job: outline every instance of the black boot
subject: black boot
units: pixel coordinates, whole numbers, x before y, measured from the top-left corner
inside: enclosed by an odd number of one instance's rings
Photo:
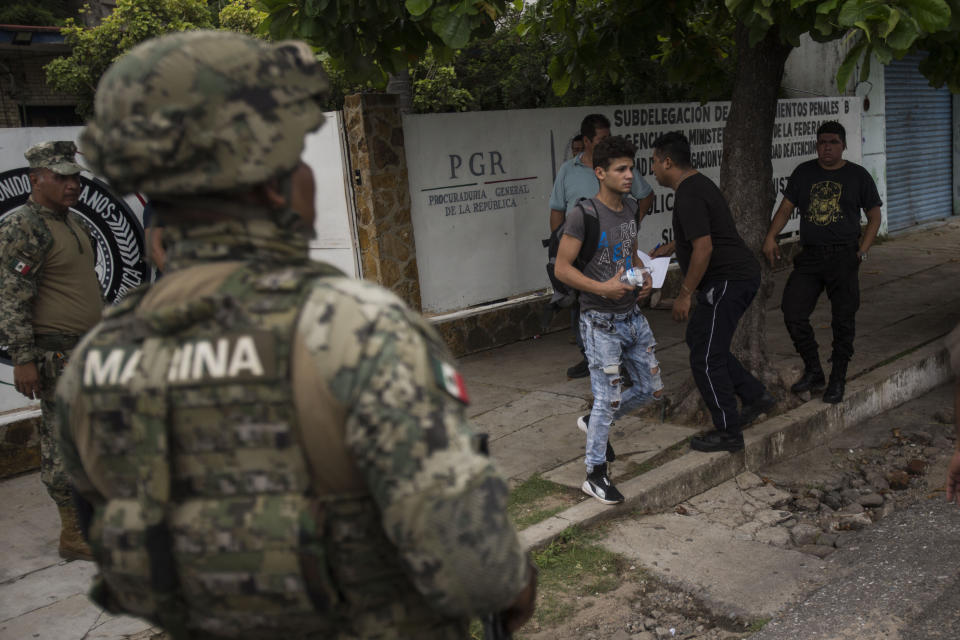
[[[848,362],[841,360],[835,360],[831,372],[828,385],[823,395],[824,402],[831,403],[840,403],[843,399],[845,388],[845,379]]]
[[[585,357],[578,363],[568,368],[566,372],[567,377],[576,379],[586,377],[590,375],[589,370],[589,363]]]
[[[804,361],[804,371],[801,377],[796,383],[791,386],[792,393],[801,393],[807,391],[816,391],[822,389],[825,383],[825,376],[819,360],[819,356],[815,353],[811,355],[802,356]]]

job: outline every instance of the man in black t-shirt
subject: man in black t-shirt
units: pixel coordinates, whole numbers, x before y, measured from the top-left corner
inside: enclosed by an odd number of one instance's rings
[[[673,204],[673,242],[657,250],[654,255],[668,255],[676,250],[677,260],[684,275],[679,294],[673,304],[673,319],[680,323],[689,316],[686,338],[690,351],[690,370],[713,420],[713,431],[694,437],[689,446],[699,451],[738,451],[743,448],[742,428],[762,413],[769,411],[776,402],[760,381],[751,374],[730,351],[730,344],[741,318],[760,287],[760,265],[740,236],[726,201],[715,184],[690,165],[690,144],[682,133],[674,131],[658,137],[653,144],[653,173],[660,184],[677,192]],[[693,292],[698,290],[696,307],[690,311]],[[742,410],[737,411],[738,396],[743,404]]]
[[[843,159],[842,154],[846,146],[845,129],[840,123],[824,122],[817,131],[817,159],[803,162],[794,170],[783,192],[783,199],[771,222],[762,250],[772,266],[781,256],[776,236],[784,227],[795,207],[800,209],[800,241],[803,249],[794,260],[794,267],[785,287],[781,306],[787,330],[804,363],[804,374],[790,389],[797,393],[822,389],[826,381],[819,359],[818,347],[809,318],[822,291],[826,291],[831,304],[833,337],[831,376],[823,395],[824,402],[837,403],[843,399],[847,366],[854,352],[855,318],[860,299],[858,270],[875,238],[881,222],[881,200],[874,180],[863,167]],[[868,223],[861,239],[860,234],[860,210],[865,212]]]
[[[775,401],[760,381],[747,371],[730,351],[732,338],[741,317],[757,293],[760,283],[760,265],[739,235],[727,203],[715,184],[691,166],[689,141],[679,132],[669,132],[653,142],[653,173],[660,184],[675,190],[673,217],[674,241],[656,251],[656,255],[669,255],[675,249],[684,278],[672,310],[673,318],[679,322],[689,318],[686,334],[693,377],[712,417],[714,430],[692,438],[691,448],[702,451],[738,451],[744,447],[741,428],[774,406]],[[697,304],[691,313],[691,296],[698,289]],[[743,402],[742,410],[738,412],[737,397]]]

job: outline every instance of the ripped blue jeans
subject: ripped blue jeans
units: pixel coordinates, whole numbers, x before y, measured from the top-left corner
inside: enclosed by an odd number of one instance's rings
[[[591,410],[586,443],[586,464],[588,474],[596,466],[605,463],[610,426],[614,420],[656,400],[662,395],[663,384],[655,350],[656,342],[647,320],[636,307],[631,311],[620,315],[591,310],[581,311],[580,326],[589,367],[594,404]],[[620,366],[623,362],[633,381],[633,386],[623,392],[621,383]]]

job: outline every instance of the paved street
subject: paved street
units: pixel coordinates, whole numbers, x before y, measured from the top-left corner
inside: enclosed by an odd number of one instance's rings
[[[813,462],[819,456],[821,462],[839,455],[848,458],[862,457],[865,450],[888,446],[893,432],[910,441],[916,457],[922,457],[923,450],[936,451],[924,475],[915,479],[914,495],[916,502],[887,516],[849,538],[824,564],[825,585],[778,615],[754,640],[839,640],[869,638],[898,638],[916,640],[956,638],[960,624],[960,508],[945,501],[943,487],[946,464],[955,442],[945,436],[954,428],[941,419],[952,415],[953,385],[947,385],[863,424],[834,439],[828,451],[819,450],[769,470],[769,477],[778,482],[803,475],[807,483],[830,482],[831,469]]]
[[[825,571],[830,578],[827,584],[777,617],[750,640],[857,640],[867,638],[897,638],[916,640],[956,638],[960,624],[960,509],[940,499],[921,501],[908,508],[893,514],[860,534],[850,547],[839,551]]]
[[[830,640],[954,638],[960,622],[960,508],[946,502],[942,491],[946,462],[953,449],[952,384],[943,386],[834,436],[829,442],[793,459],[738,476],[685,501],[669,512],[620,518],[606,527],[602,544],[670,587],[693,597],[686,607],[642,607],[638,588],[620,590],[606,597],[617,602],[597,602],[551,633],[557,639],[656,640],[656,628],[676,630],[674,637],[696,640],[742,638],[748,626],[767,623],[751,640]],[[892,488],[886,476],[920,458],[927,463],[903,488]],[[835,509],[827,505],[834,491],[839,501]],[[604,619],[592,618],[592,610],[604,610]]]

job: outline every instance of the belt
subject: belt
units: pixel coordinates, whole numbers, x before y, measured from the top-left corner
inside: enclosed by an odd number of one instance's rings
[[[37,347],[46,351],[68,351],[74,348],[82,336],[70,334],[40,334],[34,336],[34,343]]]
[[[802,246],[803,251],[813,253],[832,253],[846,251],[856,251],[859,245],[855,244],[841,244],[819,245],[810,245],[806,244]]]
[[[589,313],[611,321],[623,321],[641,313],[639,307],[635,305],[630,311],[619,313],[607,313],[592,309],[586,311],[585,313]]]

